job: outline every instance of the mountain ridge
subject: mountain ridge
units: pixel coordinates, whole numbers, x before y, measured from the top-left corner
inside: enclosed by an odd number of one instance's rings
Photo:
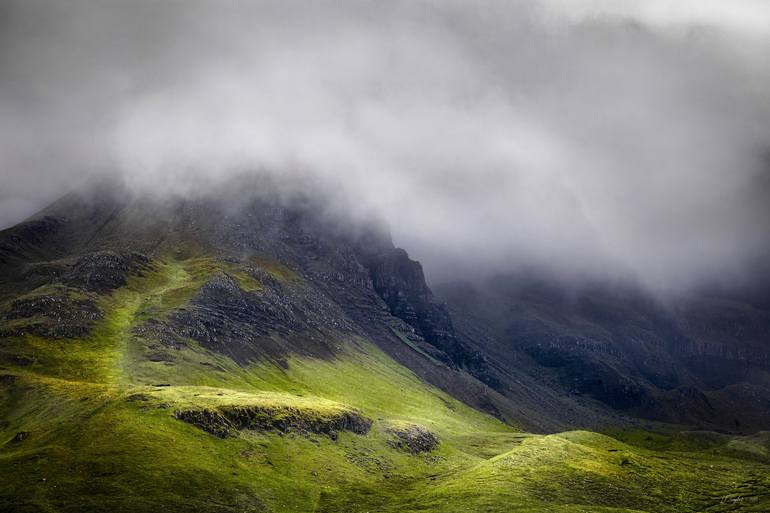
[[[749,511],[764,507],[770,456],[768,434],[720,435],[635,418],[590,396],[576,397],[497,356],[494,343],[468,334],[470,308],[457,313],[454,300],[443,306],[426,283],[421,265],[396,246],[378,222],[347,222],[311,195],[277,200],[267,187],[254,196],[235,185],[231,194],[189,199],[134,196],[104,185],[66,197],[27,221],[0,234],[0,509],[14,512],[139,511],[241,512],[480,511],[597,511],[728,511],[722,496],[738,497]],[[563,430],[576,426],[601,428],[605,433]]]

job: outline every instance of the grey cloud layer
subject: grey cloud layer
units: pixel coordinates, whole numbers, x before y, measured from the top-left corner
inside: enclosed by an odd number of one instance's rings
[[[82,174],[118,171],[137,187],[182,194],[249,169],[268,170],[291,178],[305,172],[343,184],[362,211],[377,210],[390,222],[396,240],[426,262],[439,279],[467,269],[501,270],[533,265],[568,275],[633,276],[654,287],[686,287],[718,273],[733,278],[768,253],[768,149],[770,141],[770,65],[765,57],[770,44],[770,10],[755,2],[680,2],[675,10],[656,0],[643,9],[633,2],[530,3],[526,2],[38,2],[3,3],[0,39],[0,165],[4,187],[0,195],[0,222],[13,222],[61,192]]]

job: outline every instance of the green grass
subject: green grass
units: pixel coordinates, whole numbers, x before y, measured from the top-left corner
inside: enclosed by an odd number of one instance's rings
[[[161,319],[190,300],[201,285],[216,272],[228,272],[246,290],[258,290],[261,284],[236,264],[208,257],[156,260],[153,270],[99,301],[105,317],[84,340],[50,340],[28,336],[4,341],[0,351],[0,374],[16,377],[0,379],[0,511],[108,512],[376,512],[690,512],[770,512],[770,434],[739,437],[697,432],[608,431],[604,434],[579,431],[544,436],[526,433],[473,409],[425,383],[363,338],[338,340],[341,350],[335,359],[288,358],[286,368],[264,362],[241,367],[228,358],[205,350],[191,341],[174,353],[173,363],[147,361],[148,342],[134,334],[133,329],[150,318]],[[343,411],[358,411],[374,422],[366,435],[340,431],[338,438],[299,431],[242,431],[221,439],[175,417],[175,411],[187,409],[219,409],[233,407],[298,412],[311,418],[327,418]],[[390,446],[391,428],[415,423],[432,431],[441,440],[436,451],[414,455]],[[301,280],[297,275],[276,263],[257,259],[249,264],[267,270],[276,280]],[[23,441],[11,441],[18,432],[30,433]]]
[[[736,507],[746,511],[765,511],[769,504],[767,466],[702,451],[682,452],[644,449],[626,444],[602,434],[578,431],[547,436],[527,437],[518,447],[457,474],[423,495],[424,503],[436,511],[529,511],[538,504],[545,511],[580,511],[587,506],[615,508],[619,511],[694,511],[734,511]],[[465,510],[445,506],[462,502]]]
[[[413,342],[406,336],[398,330],[392,327],[390,327],[392,333],[400,340],[409,347],[415,351],[422,355],[435,364],[439,364],[440,362],[430,355],[421,349]]]

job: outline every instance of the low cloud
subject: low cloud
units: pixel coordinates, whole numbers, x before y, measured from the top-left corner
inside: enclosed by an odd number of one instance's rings
[[[469,272],[490,273],[532,267],[566,276],[631,277],[655,288],[686,288],[718,275],[730,279],[747,278],[747,269],[764,261],[770,247],[770,166],[767,155],[770,144],[770,9],[759,2],[633,2],[629,1],[537,2],[103,2],[26,0],[0,3],[0,120],[1,224],[15,223],[86,175],[118,172],[137,188],[187,195],[246,171],[269,171],[290,181],[309,174],[345,189],[362,213],[375,211],[387,219],[397,242],[423,261],[434,281]]]

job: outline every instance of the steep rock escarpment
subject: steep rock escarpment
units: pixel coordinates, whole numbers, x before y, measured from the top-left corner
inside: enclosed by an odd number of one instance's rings
[[[412,327],[418,335],[443,352],[447,354],[454,365],[466,370],[476,377],[494,388],[500,387],[500,383],[490,372],[486,361],[482,354],[459,341],[455,334],[454,326],[446,306],[436,301],[426,282],[421,264],[410,259],[406,251],[398,247],[373,255],[369,255],[366,260],[374,290],[380,295],[393,315],[401,319]]]

